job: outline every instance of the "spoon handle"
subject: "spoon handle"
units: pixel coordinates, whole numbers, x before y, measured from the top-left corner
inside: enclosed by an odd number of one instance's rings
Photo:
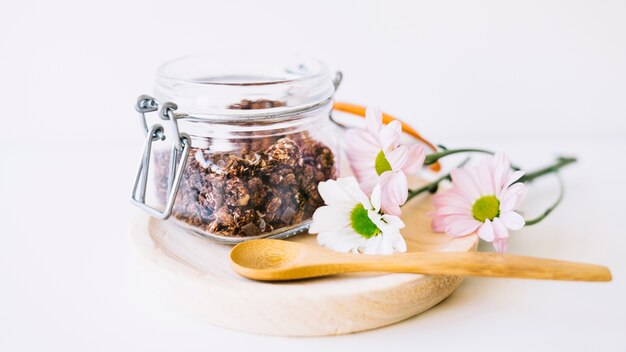
[[[389,256],[360,256],[359,260],[343,263],[355,271],[377,271],[470,276],[500,277],[557,280],[586,281],[611,281],[611,272],[604,266],[540,258],[493,253],[469,252],[423,252]]]

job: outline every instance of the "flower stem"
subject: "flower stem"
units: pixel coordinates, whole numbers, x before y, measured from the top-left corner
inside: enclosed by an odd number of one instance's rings
[[[534,225],[538,223],[544,219],[559,205],[563,198],[564,194],[564,188],[563,183],[558,173],[559,172],[556,172],[559,182],[559,196],[556,202],[551,206],[545,210],[542,214],[537,217],[533,219],[527,220],[525,220],[525,226],[529,226]]]
[[[561,168],[577,161],[577,159],[572,157],[558,157],[556,163],[541,169],[525,174],[518,182],[528,183],[539,177],[552,173],[556,173],[559,183],[559,196],[555,203],[544,211],[542,214],[535,218],[525,221],[525,226],[535,225],[543,220],[560,204],[564,196],[564,186],[558,172]]]
[[[555,173],[563,167],[573,163],[577,161],[577,159],[573,157],[558,157],[557,162],[552,165],[546,167],[526,174],[519,179],[518,182],[527,183],[532,181],[535,179],[550,173]]]
[[[481,149],[467,148],[457,149],[445,150],[438,152],[426,155],[424,165],[429,165],[433,164],[443,157],[453,154],[469,152],[476,152],[489,154],[493,155],[495,153],[490,151]]]
[[[408,195],[407,202],[411,199],[418,195],[427,191],[431,193],[435,193],[437,191],[439,183],[445,180],[450,180],[450,173],[448,173],[419,188],[414,190],[410,190]],[[455,168],[460,168],[464,166],[471,158],[467,158],[460,164]]]

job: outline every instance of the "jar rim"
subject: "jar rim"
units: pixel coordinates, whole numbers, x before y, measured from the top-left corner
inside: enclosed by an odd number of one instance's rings
[[[284,55],[261,53],[236,54],[232,53],[206,53],[193,54],[176,58],[166,62],[158,68],[155,93],[158,101],[170,101],[178,104],[180,112],[199,118],[249,117],[275,116],[308,109],[331,99],[336,89],[328,66],[321,61],[305,55]],[[256,99],[286,101],[284,106],[253,110],[241,110],[229,108],[231,104],[236,104],[245,99]]]
[[[232,54],[204,52],[181,56],[167,61],[159,66],[156,74],[162,78],[191,84],[210,85],[242,86],[251,85],[255,86],[268,85],[302,81],[330,74],[328,66],[318,59],[309,56],[298,54],[286,55],[279,55],[263,53],[255,53],[251,55],[257,58],[262,57],[268,59],[282,58],[286,57],[290,59],[306,61],[317,65],[317,72],[312,72],[307,75],[298,76],[290,79],[269,79],[264,81],[252,82],[214,81],[210,81],[200,78],[185,78],[178,76],[170,71],[176,68],[175,66],[183,64],[193,60],[208,58],[210,60],[215,58],[220,59],[230,59],[245,54]]]

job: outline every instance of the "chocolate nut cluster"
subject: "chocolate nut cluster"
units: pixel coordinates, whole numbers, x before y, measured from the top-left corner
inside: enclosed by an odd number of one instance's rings
[[[230,237],[252,237],[272,232],[279,229],[291,227],[310,219],[315,209],[324,204],[316,188],[319,182],[338,177],[334,154],[326,145],[312,138],[308,131],[290,135],[232,140],[239,147],[237,152],[213,152],[197,148],[191,149],[172,213],[175,218],[211,234]],[[155,153],[157,193],[163,199],[166,193],[169,170],[169,152]],[[241,105],[254,105],[244,101]]]

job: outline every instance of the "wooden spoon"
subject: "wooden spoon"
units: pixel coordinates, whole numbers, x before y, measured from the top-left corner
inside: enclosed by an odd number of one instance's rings
[[[277,281],[301,279],[353,272],[395,272],[428,274],[517,278],[585,281],[612,281],[612,276],[607,267],[596,265],[512,255],[478,252],[419,252],[391,255],[364,255],[337,253],[315,246],[283,240],[261,239],[247,241],[236,245],[232,250],[230,256],[232,267],[238,274],[251,279],[265,281]]]

